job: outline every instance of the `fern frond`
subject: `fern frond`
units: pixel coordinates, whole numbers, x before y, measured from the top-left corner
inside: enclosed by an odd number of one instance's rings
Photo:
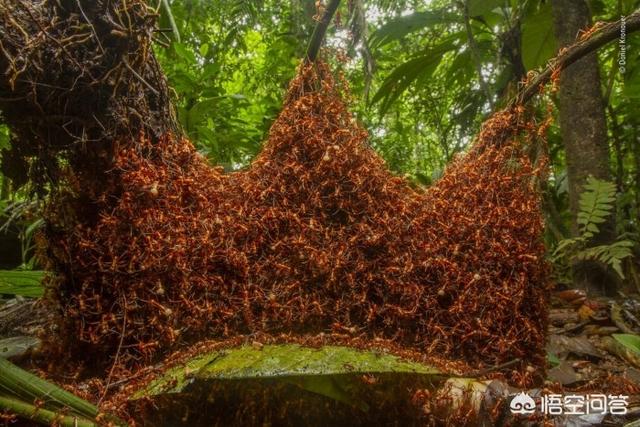
[[[579,212],[577,217],[577,221],[581,235],[589,239],[599,232],[598,224],[603,224],[612,213],[615,207],[616,193],[616,186],[611,182],[600,180],[593,177],[589,176],[580,197],[579,204]]]
[[[625,278],[622,268],[622,261],[633,254],[634,243],[629,240],[620,240],[608,245],[602,245],[586,248],[578,252],[574,256],[574,260],[590,260],[597,261],[609,266],[618,274],[621,279]]]
[[[551,256],[552,261],[555,262],[566,257],[569,254],[575,251],[576,248],[581,246],[586,243],[586,239],[580,236],[579,237],[569,238],[564,239],[558,242],[554,251]]]

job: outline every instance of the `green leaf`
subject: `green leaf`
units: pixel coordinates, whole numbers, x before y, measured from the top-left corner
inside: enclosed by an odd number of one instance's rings
[[[587,231],[596,234],[594,233],[599,233],[599,229],[596,224],[592,222],[593,223],[587,223],[585,228],[586,228]]]
[[[594,233],[598,233],[599,229],[597,225],[606,222],[608,217],[611,215],[614,209],[614,203],[616,199],[616,185],[610,182],[599,180],[590,175],[584,185],[584,189],[580,196],[579,203],[579,212],[577,218],[577,222],[583,235],[589,233],[590,237]]]
[[[378,48],[393,41],[400,39],[413,32],[420,30],[439,24],[449,24],[459,22],[460,18],[458,14],[450,13],[443,9],[431,11],[418,12],[393,19],[383,25],[372,34],[369,43],[372,48]]]
[[[552,255],[553,260],[558,259],[565,257],[567,253],[574,247],[580,244],[584,243],[584,239],[581,237],[574,238],[569,238],[561,240],[557,245]]]
[[[36,230],[42,226],[43,226],[44,222],[43,218],[39,218],[31,223],[26,229],[24,233],[25,236],[28,237],[32,236]]]
[[[557,43],[554,35],[553,26],[553,18],[550,2],[545,2],[534,14],[526,16],[522,25],[522,56],[523,62],[527,70],[534,69],[546,63],[554,55],[557,48]]]
[[[633,334],[612,334],[612,337],[618,342],[628,349],[640,355],[640,336]]]
[[[622,260],[633,255],[632,249],[634,245],[630,240],[620,240],[608,245],[602,245],[586,248],[576,253],[574,257],[578,260],[592,260],[597,261],[609,266],[618,274],[621,279],[625,278],[622,267]]]
[[[548,352],[547,353],[547,360],[550,365],[555,366],[560,365],[561,361],[554,353]]]
[[[209,63],[211,64],[207,64],[203,67],[202,74],[202,78],[206,80],[216,78],[220,71],[221,67],[220,63]]]
[[[611,260],[609,264],[611,265],[611,266],[621,279],[625,279],[625,276],[622,268],[622,264],[620,260],[621,259],[616,258]]]
[[[185,62],[188,63],[196,63],[196,58],[193,52],[184,44],[177,42],[171,44],[177,56]]]
[[[411,59],[395,68],[383,82],[381,86],[371,100],[371,104],[375,104],[381,101],[380,110],[380,114],[384,115],[390,107],[404,92],[409,87],[413,84],[419,81],[423,81],[433,74],[442,60],[444,54],[457,48],[456,42],[460,35],[456,35],[441,44]]]
[[[435,55],[422,55],[409,60],[402,64],[392,71],[388,77],[383,82],[381,86],[372,99],[371,103],[374,104],[381,101],[380,114],[384,115],[390,107],[404,92],[409,87],[420,77],[422,77],[433,74],[440,62],[441,58]]]
[[[206,57],[207,54],[209,50],[209,45],[208,43],[204,43],[200,45],[199,49],[198,49],[201,56]]]
[[[498,8],[504,4],[504,0],[469,0],[468,5],[469,15],[473,17],[483,15],[493,11],[494,9]]]
[[[361,389],[363,375],[387,376],[396,382],[408,377],[426,384],[444,381],[445,377],[438,369],[416,362],[404,360],[392,355],[374,351],[363,351],[347,347],[327,346],[316,348],[305,347],[293,344],[267,345],[258,348],[249,345],[202,354],[167,370],[164,375],[133,395],[133,399],[177,393],[187,393],[191,390],[204,388],[220,387],[240,381],[270,380],[293,385],[305,391],[321,395],[366,411],[371,404],[367,403],[372,393],[371,388]]]
[[[3,394],[8,394],[12,398],[12,402],[0,400],[0,409],[9,409],[5,407],[10,403],[32,403],[36,400],[42,400],[44,403],[44,409],[56,412],[63,410],[79,416],[94,419],[98,414],[98,408],[94,405],[64,390],[53,384],[14,365],[5,359],[0,357],[0,388]]]
[[[44,289],[41,283],[45,273],[44,271],[32,271],[10,270],[0,270],[0,294],[20,295],[27,297],[39,297],[43,295]]]
[[[636,367],[640,367],[640,353],[638,350],[638,339],[640,339],[637,335],[631,334],[613,334],[612,337],[603,337],[602,342],[603,347],[609,352],[619,357]]]
[[[466,50],[458,53],[454,58],[449,68],[450,71],[445,78],[446,85],[456,84],[461,85],[468,82],[475,74],[474,64],[472,59],[470,50]]]

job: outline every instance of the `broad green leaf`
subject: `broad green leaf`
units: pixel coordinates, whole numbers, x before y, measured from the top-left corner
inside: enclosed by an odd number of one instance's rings
[[[609,352],[628,362],[636,367],[640,367],[640,347],[637,346],[640,344],[640,337],[633,334],[613,334],[612,337],[604,337],[602,340],[603,347]]]
[[[383,25],[373,33],[370,39],[370,46],[378,48],[386,44],[404,37],[413,32],[439,24],[452,24],[460,21],[459,15],[441,9],[432,11],[416,12],[412,14],[393,19]]]
[[[531,15],[526,16],[522,25],[522,56],[523,62],[527,70],[534,69],[545,64],[554,54],[557,48],[557,43],[554,35],[553,26],[553,19],[550,1],[541,5],[537,12]]]
[[[143,389],[134,394],[133,399],[179,393],[187,393],[191,390],[213,387],[224,387],[238,381],[257,381],[264,380],[280,382],[296,386],[305,391],[322,395],[336,401],[350,405],[364,411],[368,409],[371,390],[368,384],[363,388],[362,375],[371,375],[397,382],[409,378],[424,385],[439,383],[445,379],[445,375],[433,367],[376,351],[363,351],[347,347],[327,346],[316,348],[306,347],[293,344],[256,346],[249,345],[202,354],[171,368]]]
[[[633,334],[613,334],[612,337],[618,342],[628,349],[640,355],[640,336]]]
[[[457,48],[456,42],[461,35],[457,34],[433,48],[429,49],[420,55],[413,58],[395,68],[383,82],[381,86],[371,100],[371,104],[375,104],[381,101],[380,110],[380,114],[384,115],[389,108],[404,92],[409,87],[417,81],[424,80],[433,74],[442,60],[444,54]]]
[[[388,77],[383,82],[380,88],[373,97],[371,103],[374,104],[381,101],[380,114],[384,115],[389,108],[404,92],[409,87],[420,77],[431,75],[440,63],[441,57],[436,55],[427,54],[416,57],[402,64],[392,71]]]
[[[44,276],[45,272],[41,271],[2,270],[0,270],[0,294],[20,295],[27,297],[39,297],[43,295],[44,290],[41,282]]]

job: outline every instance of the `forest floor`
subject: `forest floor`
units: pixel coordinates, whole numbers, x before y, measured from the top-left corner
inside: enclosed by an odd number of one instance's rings
[[[549,362],[547,377],[543,390],[562,390],[563,395],[576,394],[585,395],[597,392],[608,395],[614,390],[620,390],[620,380],[624,382],[628,388],[640,390],[640,355],[617,343],[611,335],[625,333],[640,334],[640,295],[621,295],[617,298],[607,298],[587,299],[581,291],[567,290],[554,293],[550,311],[547,349]],[[39,344],[38,335],[42,333],[51,317],[38,300],[19,297],[0,296],[0,357],[15,358],[19,359]],[[563,426],[621,425],[640,418],[640,393],[634,393],[628,396],[627,414],[623,416],[586,414],[554,417],[551,425]]]

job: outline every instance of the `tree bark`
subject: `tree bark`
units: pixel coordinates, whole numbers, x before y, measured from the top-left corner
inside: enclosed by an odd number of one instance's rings
[[[315,28],[308,46],[305,60],[311,63],[315,61],[319,52],[327,29],[335,12],[340,4],[340,0],[331,0],[327,6],[321,18],[318,22]]]
[[[609,165],[609,150],[607,138],[607,130],[599,69],[596,53],[590,53],[565,69],[560,78],[559,103],[559,113],[561,132],[566,155],[570,207],[572,216],[572,232],[577,233],[577,214],[579,210],[579,198],[586,180],[589,175],[602,180],[611,180]],[[591,23],[590,12],[584,0],[552,0],[555,34],[561,47],[573,44],[580,31],[588,29]],[[593,294],[615,293],[616,282],[615,276],[602,265],[591,262],[583,262],[573,266],[575,284]],[[612,217],[607,223],[602,224],[601,231],[594,239],[593,244],[603,244],[613,241],[615,228],[615,218]]]

